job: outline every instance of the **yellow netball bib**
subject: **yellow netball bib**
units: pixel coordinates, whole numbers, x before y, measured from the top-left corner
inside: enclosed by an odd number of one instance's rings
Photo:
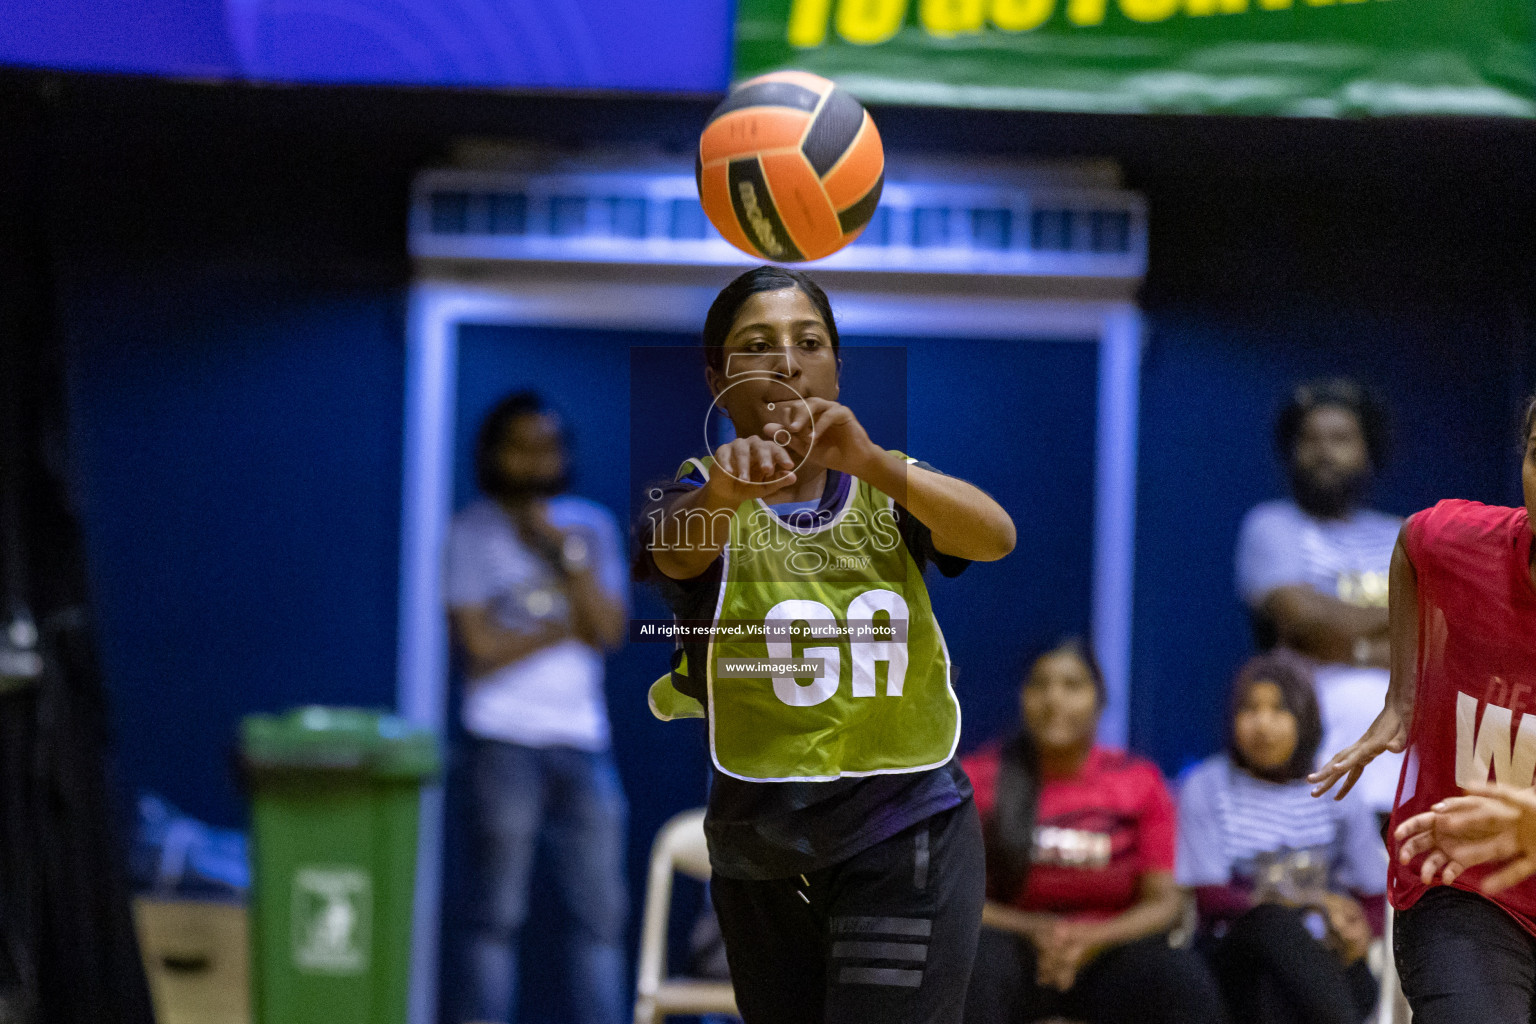
[[[901,538],[891,497],[852,477],[845,498],[829,522],[813,527],[790,526],[760,500],[743,503],[732,520],[704,671],[712,758],[722,772],[747,781],[823,781],[843,777],[919,771],[939,766],[951,758],[959,738],[960,710],[952,688],[949,657],[922,576]],[[780,671],[773,668],[789,659],[815,664],[815,671]],[[684,464],[683,473],[696,466],[708,477],[711,458]]]

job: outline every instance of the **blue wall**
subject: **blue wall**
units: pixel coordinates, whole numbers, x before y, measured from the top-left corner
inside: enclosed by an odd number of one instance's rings
[[[974,565],[953,582],[934,575],[930,585],[934,608],[959,671],[957,686],[963,709],[962,752],[1012,730],[1017,718],[1018,671],[1023,653],[1066,635],[1086,635],[1090,624],[1097,345],[1075,341],[915,339],[909,342],[908,416],[912,452],[945,471],[975,483],[994,496],[1014,518],[1018,533],[1017,549],[1002,562]]]
[[[1530,325],[1536,211],[1518,177],[1532,133],[1489,134],[1465,124],[1294,125],[1267,121],[1204,123],[1203,133],[1181,136],[1179,123],[1151,118],[1124,142],[1131,183],[1149,198],[1151,263],[1143,298],[1149,331],[1143,374],[1131,739],[1172,774],[1217,746],[1231,675],[1252,649],[1248,619],[1234,592],[1232,554],[1241,515],[1254,503],[1285,494],[1285,480],[1271,443],[1273,419],[1296,381],[1319,374],[1348,373],[1377,389],[1392,408],[1396,451],[1376,488],[1375,505],[1405,515],[1450,495],[1508,504],[1520,500],[1514,437],[1521,397],[1536,389]]]
[[[0,0],[0,64],[257,81],[711,92],[724,89],[728,76],[731,5],[727,0],[381,0],[55,0]]]
[[[135,788],[156,789],[196,816],[225,825],[243,824],[245,809],[229,765],[239,716],[315,702],[390,707],[394,695],[401,437],[402,307],[396,291],[362,287],[308,287],[289,280],[260,283],[239,276],[180,272],[173,275],[80,277],[65,284],[73,461],[123,776]]]

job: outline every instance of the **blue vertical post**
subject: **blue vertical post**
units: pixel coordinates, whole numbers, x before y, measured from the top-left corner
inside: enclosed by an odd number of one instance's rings
[[[1099,726],[1099,741],[1123,747],[1128,741],[1131,658],[1139,390],[1142,326],[1139,311],[1131,303],[1113,308],[1105,317],[1100,343],[1096,447],[1092,617],[1096,653],[1104,674],[1109,699]]]
[[[444,688],[448,662],[441,585],[441,554],[451,503],[456,357],[455,325],[430,283],[413,289],[406,340],[406,358],[397,701],[400,716],[444,736],[446,710]],[[434,1024],[437,1017],[438,959],[444,788],[441,782],[423,788],[421,799],[417,875],[414,904],[408,1024]]]

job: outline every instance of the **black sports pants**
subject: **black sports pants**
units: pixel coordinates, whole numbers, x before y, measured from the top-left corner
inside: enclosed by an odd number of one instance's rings
[[[1438,885],[1424,894],[1414,906],[1396,915],[1393,944],[1401,984],[1411,1006],[1414,1024],[1530,1024],[1536,999],[1536,940],[1502,909],[1481,895]]]
[[[960,1024],[980,925],[985,883],[982,835],[974,802],[969,801],[917,824],[837,865],[790,879],[750,881],[714,876],[710,890],[722,932],[739,1009],[746,1024]]]
[[[1211,951],[1211,959],[1234,1020],[1248,1024],[1358,1024],[1368,1016],[1376,1000],[1377,986],[1363,958],[1347,969],[1336,955],[1307,931],[1301,910],[1272,904],[1260,904],[1238,918]]]
[[[1039,985],[1036,980],[1037,956],[1035,948],[1025,939],[990,928],[982,931],[966,1012],[966,1024],[1020,1024],[1058,1015],[1097,1024],[1223,1024],[1227,1019],[1215,980],[1201,957],[1190,949],[1171,948],[1163,934],[1109,948],[1083,966],[1072,988],[1063,993]]]

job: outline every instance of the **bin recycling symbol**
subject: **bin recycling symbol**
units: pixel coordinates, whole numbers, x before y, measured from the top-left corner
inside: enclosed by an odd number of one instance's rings
[[[300,868],[294,875],[292,898],[292,922],[294,961],[297,967],[315,973],[339,975],[359,974],[367,969],[370,944],[372,897],[371,877],[365,870],[346,866],[309,866]]]

